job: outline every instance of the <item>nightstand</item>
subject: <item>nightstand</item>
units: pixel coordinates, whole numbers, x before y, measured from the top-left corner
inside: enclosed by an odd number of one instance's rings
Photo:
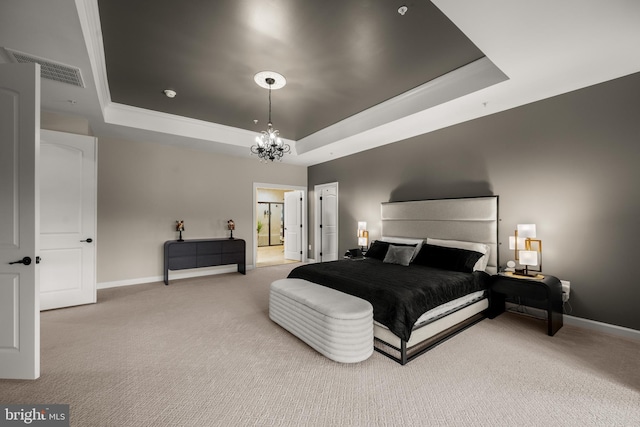
[[[563,312],[562,285],[560,280],[554,276],[546,275],[542,278],[531,278],[523,276],[519,276],[509,273],[501,273],[491,277],[490,292],[490,306],[488,316],[490,318],[494,318],[505,311],[505,300],[507,296],[512,297],[519,297],[541,303],[540,307],[547,311],[548,335],[553,336],[563,325]]]

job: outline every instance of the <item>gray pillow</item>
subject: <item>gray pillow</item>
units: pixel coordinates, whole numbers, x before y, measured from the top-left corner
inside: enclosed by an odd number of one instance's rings
[[[407,266],[410,264],[415,248],[414,246],[398,246],[390,244],[384,259],[383,260],[384,263],[389,263],[402,265]]]

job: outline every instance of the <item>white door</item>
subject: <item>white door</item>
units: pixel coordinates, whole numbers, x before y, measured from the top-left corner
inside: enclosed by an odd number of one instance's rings
[[[315,187],[316,201],[316,242],[317,254],[316,258],[323,262],[337,260],[339,256],[338,251],[338,183],[333,183],[320,185]]]
[[[41,130],[40,185],[40,251],[42,259],[40,287],[40,309],[45,310],[96,302],[96,196],[97,188],[96,165],[96,141],[95,137]]]
[[[284,210],[285,232],[284,249],[285,259],[302,261],[302,228],[303,224],[302,215],[302,206],[303,200],[302,191],[292,191],[284,193]]]
[[[39,220],[39,182],[37,178],[39,155],[40,99],[40,67],[36,64],[0,64],[0,378],[11,379],[37,379],[40,375],[40,325],[39,302],[39,266],[36,262],[38,254]]]

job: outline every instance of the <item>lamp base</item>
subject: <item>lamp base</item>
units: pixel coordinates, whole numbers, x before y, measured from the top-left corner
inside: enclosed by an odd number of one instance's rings
[[[539,278],[544,277],[540,272],[530,272],[524,269],[515,269],[513,273],[515,275],[529,277],[535,278]]]

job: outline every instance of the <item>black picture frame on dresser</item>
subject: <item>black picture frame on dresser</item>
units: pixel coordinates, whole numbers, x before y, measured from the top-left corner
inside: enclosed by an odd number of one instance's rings
[[[164,245],[164,281],[165,285],[169,285],[169,270],[177,270],[208,267],[223,265],[237,264],[237,271],[242,274],[246,274],[246,242],[242,239],[214,238],[216,239],[195,239],[179,241],[177,240],[166,241]]]
[[[518,297],[528,302],[524,305],[530,305],[547,311],[547,332],[549,336],[553,336],[563,325],[563,314],[562,285],[560,280],[554,276],[546,275],[541,279],[537,279],[501,273],[491,277],[490,292],[490,305],[488,316],[491,320],[505,311],[506,297]]]

